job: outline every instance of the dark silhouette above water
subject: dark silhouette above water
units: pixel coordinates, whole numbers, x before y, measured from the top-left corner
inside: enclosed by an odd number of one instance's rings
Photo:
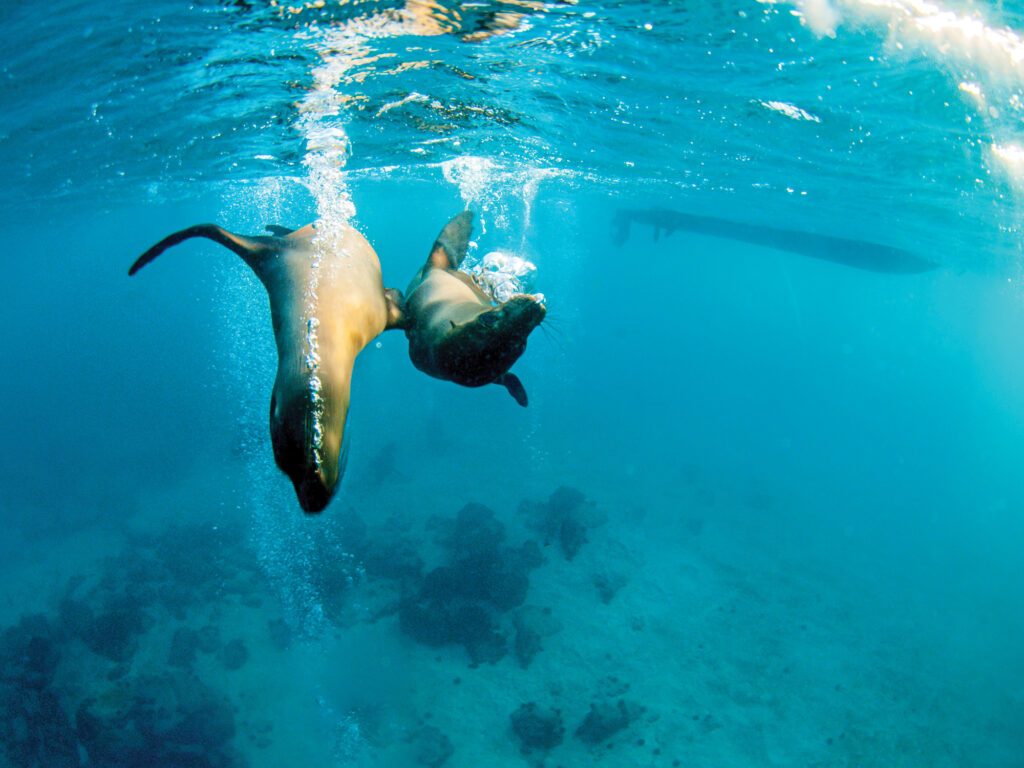
[[[612,240],[618,246],[624,245],[630,236],[631,224],[636,223],[652,227],[655,242],[664,234],[670,235],[676,231],[684,231],[745,242],[791,252],[856,268],[880,273],[911,274],[924,272],[937,268],[937,264],[904,250],[885,245],[761,225],[747,224],[720,218],[689,214],[667,209],[652,208],[641,210],[620,209],[612,221]]]

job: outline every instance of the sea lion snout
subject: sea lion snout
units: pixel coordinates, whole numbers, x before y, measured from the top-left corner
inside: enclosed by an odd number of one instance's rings
[[[300,506],[306,513],[317,513],[324,510],[333,497],[340,473],[328,471],[333,462],[321,462],[319,469],[308,459],[304,452],[297,453],[287,447],[280,447],[275,439],[274,444],[275,459],[279,467],[292,481]]]
[[[442,356],[447,359],[446,369],[450,371],[452,380],[462,385],[474,387],[497,382],[525,351],[527,338],[543,319],[546,312],[544,305],[533,295],[517,295],[504,304],[482,313],[473,320],[453,330],[442,346]]]
[[[483,345],[493,350],[499,351],[503,348],[518,349],[512,362],[520,356],[525,349],[527,337],[543,320],[546,314],[546,307],[537,297],[527,294],[521,294],[513,297],[502,305],[480,315],[474,324],[484,336]]]
[[[500,307],[493,311],[500,313],[503,325],[507,325],[510,332],[520,334],[525,338],[542,322],[546,314],[546,306],[534,296],[529,294],[521,294],[513,297]]]
[[[329,503],[344,472],[347,454],[342,432],[334,428],[339,423],[344,427],[344,415],[336,421],[321,413],[322,421],[318,430],[311,415],[315,410],[306,395],[295,398],[281,408],[277,407],[279,400],[275,393],[271,406],[270,429],[275,461],[280,470],[287,475],[293,484],[300,506],[307,513],[321,512]]]
[[[333,488],[328,488],[319,474],[311,473],[298,482],[294,482],[297,497],[303,511],[309,513],[317,513],[326,508],[333,495]]]

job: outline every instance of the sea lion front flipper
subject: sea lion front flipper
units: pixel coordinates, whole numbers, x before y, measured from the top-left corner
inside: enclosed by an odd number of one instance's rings
[[[387,313],[387,318],[385,330],[400,329],[405,330],[409,325],[409,319],[405,311],[405,301],[402,292],[397,289],[392,288],[388,288],[384,291]]]
[[[265,226],[265,230],[275,236],[282,237],[286,237],[297,230],[282,226],[270,224]]]
[[[458,269],[466,255],[472,230],[472,221],[473,215],[471,211],[463,211],[450,220],[441,231],[432,247],[427,263],[431,266],[443,269]]]
[[[169,248],[193,237],[204,237],[224,246],[238,254],[263,281],[266,261],[275,255],[276,251],[265,238],[249,238],[232,233],[216,225],[210,224],[202,224],[193,226],[172,234],[155,244],[136,260],[129,270],[129,276],[133,275],[139,270]]]
[[[528,405],[528,399],[526,391],[521,382],[515,374],[509,373],[505,373],[495,381],[497,383],[503,385],[509,392],[519,405],[525,407]]]

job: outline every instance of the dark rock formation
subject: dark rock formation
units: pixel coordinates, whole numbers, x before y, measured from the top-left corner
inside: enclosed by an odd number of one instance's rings
[[[233,710],[226,698],[203,684],[191,671],[198,651],[213,652],[221,649],[216,627],[208,626],[199,631],[179,624],[169,647],[167,673],[141,676],[136,652],[157,620],[170,616],[183,621],[214,600],[223,600],[225,594],[256,595],[262,583],[257,562],[247,560],[237,545],[243,531],[222,527],[177,528],[157,536],[135,536],[122,553],[107,560],[100,574],[70,579],[53,622],[42,616],[29,616],[0,635],[0,766],[19,768],[81,768],[83,763],[93,768],[239,768],[244,764],[231,745],[235,730]],[[222,653],[225,663],[235,668],[244,664],[247,652],[239,640]]]
[[[0,637],[0,680],[22,687],[41,690],[49,686],[60,659],[60,652],[58,647],[59,631],[42,615],[36,614],[22,617],[18,625],[7,629]]]
[[[121,663],[128,661],[134,654],[137,648],[139,636],[147,630],[150,622],[140,607],[126,598],[114,598],[108,602],[104,610],[96,614],[91,624],[86,627],[82,639],[93,652],[114,662]]]
[[[188,627],[180,627],[174,631],[167,662],[170,666],[182,668],[191,668],[195,661],[199,644],[199,633]]]
[[[63,630],[67,635],[75,637],[84,637],[91,627],[95,619],[94,613],[87,603],[67,597],[61,601],[58,611],[58,621]]]
[[[80,764],[77,741],[70,719],[61,706],[57,696],[52,691],[19,686],[5,682],[0,684],[0,744],[10,763],[19,768],[77,768]]]
[[[452,554],[454,559],[468,559],[485,558],[497,553],[504,542],[505,536],[504,526],[495,518],[493,511],[484,505],[477,503],[467,503],[457,514],[455,522],[448,535],[441,540]]]
[[[516,621],[514,625],[516,630],[513,648],[517,660],[521,668],[527,669],[535,657],[542,649],[541,634],[529,625]]]
[[[599,598],[603,604],[609,604],[616,594],[627,582],[626,577],[618,573],[601,572],[603,573],[597,573],[592,576],[592,582],[597,590]]]
[[[417,730],[413,737],[416,760],[418,764],[427,768],[440,768],[450,757],[454,752],[454,748],[449,738],[435,727],[427,725]]]
[[[532,702],[521,705],[510,717],[513,731],[520,743],[522,752],[526,753],[537,750],[546,751],[562,743],[565,731],[559,711],[539,707],[536,703]]]
[[[221,659],[224,666],[227,670],[232,671],[240,669],[248,660],[249,654],[245,645],[242,640],[237,638],[228,642],[221,650]]]
[[[401,604],[399,612],[399,624],[403,632],[422,644],[435,647],[451,644],[464,645],[474,666],[482,662],[496,663],[507,654],[507,641],[499,631],[493,614],[485,605],[455,598],[451,600],[441,599],[408,599]]]
[[[604,702],[592,702],[590,711],[575,732],[576,736],[585,742],[592,744],[601,743],[625,728],[642,713],[643,709],[637,705],[627,704],[623,699],[619,699],[615,704]]]
[[[432,599],[459,599],[485,603],[502,612],[522,604],[525,599],[529,585],[528,573],[519,568],[518,564],[500,559],[464,559],[450,566],[437,568],[426,575],[421,586],[421,596]]]
[[[22,618],[18,625],[7,629],[0,637],[0,755],[5,755],[10,764],[19,768],[78,768],[80,763],[75,735],[69,719],[52,687],[55,671],[60,662],[60,632],[42,615],[30,615]]]
[[[513,625],[515,629],[515,637],[513,646],[516,658],[520,665],[524,669],[528,668],[533,659],[542,649],[542,638],[552,635],[561,630],[562,626],[558,620],[553,617],[549,608],[541,608],[534,606],[525,606],[513,614]]]
[[[182,621],[186,620],[188,609],[195,603],[195,596],[193,590],[183,585],[169,582],[159,586],[157,590],[157,598],[159,602],[175,619]]]
[[[588,529],[603,522],[603,518],[595,512],[592,505],[579,490],[563,486],[555,490],[545,503],[525,501],[520,504],[520,513],[527,517],[528,524],[542,536],[543,544],[547,546],[557,542],[565,558],[571,561],[586,542]]]
[[[229,744],[235,733],[235,724],[230,702],[191,675],[141,677],[116,696],[107,695],[83,701],[76,715],[76,733],[92,764],[106,768],[236,768],[240,762]]]
[[[582,521],[575,517],[568,517],[563,520],[559,530],[558,540],[566,560],[572,561],[578,553],[583,544],[587,543],[586,528]]]
[[[216,653],[220,647],[220,632],[218,626],[207,624],[200,628],[197,635],[197,646],[199,651],[208,654]]]
[[[399,606],[399,625],[404,632],[419,642],[432,646],[459,644],[465,647],[474,665],[484,662],[495,663],[507,654],[508,642],[500,630],[499,615],[524,603],[529,586],[529,572],[541,563],[538,545],[530,542],[517,549],[504,544],[505,530],[489,508],[477,504],[467,504],[458,514],[455,520],[434,519],[430,525],[439,532],[439,542],[448,552],[447,562],[426,574],[420,581],[414,593],[402,600]]]

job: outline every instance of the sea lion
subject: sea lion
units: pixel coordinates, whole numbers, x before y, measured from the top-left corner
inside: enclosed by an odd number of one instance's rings
[[[305,512],[320,512],[327,506],[344,471],[347,455],[345,424],[349,407],[352,371],[356,355],[383,330],[403,326],[401,292],[383,287],[379,258],[365,238],[349,225],[343,225],[326,248],[315,242],[318,232],[316,223],[291,232],[283,227],[267,227],[272,236],[239,236],[213,224],[200,224],[172,234],[149,249],[128,270],[131,276],[168,248],[192,237],[205,237],[234,251],[250,266],[267,290],[278,357],[278,366],[270,404],[270,431],[276,464],[292,480],[300,505]]]
[[[452,219],[439,234],[424,265],[410,283],[405,304],[405,331],[410,344],[409,353],[415,367],[432,376],[469,387],[476,387],[491,383],[503,384],[520,406],[527,406],[527,395],[520,381],[509,369],[524,352],[528,335],[544,319],[546,308],[536,296],[519,293],[497,307],[469,275],[458,269],[465,256],[472,230],[472,213],[466,210]]]

